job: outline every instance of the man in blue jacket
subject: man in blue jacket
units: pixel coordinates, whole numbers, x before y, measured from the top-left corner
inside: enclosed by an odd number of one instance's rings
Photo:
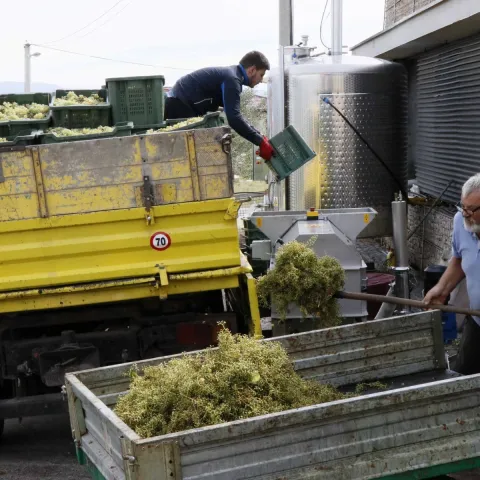
[[[200,69],[184,76],[176,82],[166,98],[165,105],[165,119],[191,118],[192,117],[203,116],[209,112],[216,112],[219,107],[223,107],[229,124],[238,134],[259,147],[259,155],[265,160],[270,160],[274,151],[267,138],[263,136],[252,126],[245,121],[240,111],[240,96],[243,85],[254,87],[262,81],[266,71],[270,69],[270,65],[266,57],[258,51],[251,51],[243,57],[238,65],[226,67],[211,67]]]

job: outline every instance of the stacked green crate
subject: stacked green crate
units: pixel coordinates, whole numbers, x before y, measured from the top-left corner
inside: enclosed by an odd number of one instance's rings
[[[112,107],[112,115],[114,123],[128,121],[133,122],[136,128],[150,128],[154,125],[162,125],[164,118],[164,96],[163,89],[165,80],[163,76],[146,76],[142,77],[134,77],[112,78],[106,79],[106,85],[110,102]]]
[[[54,127],[62,127],[70,129],[85,128],[95,128],[101,126],[112,126],[112,108],[108,101],[107,93],[107,89],[98,89],[96,90],[57,90],[53,99],[50,105]],[[72,105],[55,105],[55,100],[66,98],[71,91],[77,96],[82,96],[88,98],[94,95],[98,95],[103,102],[94,105],[83,103]]]
[[[37,113],[38,116],[44,116],[41,118],[25,118],[0,120],[0,137],[8,137],[16,135],[27,130],[45,130],[51,123],[51,112],[48,108],[46,114],[41,113]],[[10,94],[0,95],[0,106],[6,103],[15,103],[21,106],[36,104],[48,106],[51,100],[51,94],[47,93],[30,93],[26,94]]]

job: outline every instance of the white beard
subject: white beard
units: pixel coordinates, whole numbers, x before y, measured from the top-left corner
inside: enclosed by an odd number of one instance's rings
[[[463,219],[464,227],[468,232],[470,232],[478,234],[480,233],[480,224],[474,223],[467,223],[466,219],[465,218]]]

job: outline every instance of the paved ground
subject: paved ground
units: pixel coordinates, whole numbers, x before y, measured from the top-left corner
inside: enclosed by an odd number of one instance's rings
[[[15,420],[6,421],[4,434],[0,445],[0,480],[89,480],[85,467],[78,465],[76,458],[70,431],[70,427],[67,415],[51,416],[27,418],[20,424]]]

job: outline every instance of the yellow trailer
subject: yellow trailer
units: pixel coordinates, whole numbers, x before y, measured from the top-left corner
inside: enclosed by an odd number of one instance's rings
[[[202,302],[208,304],[207,293],[243,287],[249,310],[249,332],[257,337],[261,336],[260,319],[254,281],[250,266],[239,250],[237,215],[240,204],[233,196],[229,127],[214,128],[25,147],[0,148],[0,389],[0,397],[31,397],[39,393],[31,377],[40,378],[45,393],[58,392],[65,372],[87,367],[116,363],[143,357],[147,349],[143,348],[160,329],[164,338],[170,339],[156,313],[165,313],[165,307],[148,307],[149,317],[147,324],[138,314],[124,313],[129,321],[119,322],[118,316],[105,320],[115,308],[125,312],[140,299],[161,299],[160,306],[168,299],[197,294]],[[44,412],[44,407],[34,409],[29,401],[23,410],[9,400],[0,402],[0,418]],[[175,325],[171,317],[179,312],[186,315],[178,305],[168,313],[168,325]],[[193,317],[197,323],[209,312],[207,308]],[[217,308],[217,318],[229,317]],[[192,305],[189,296],[184,305]]]

